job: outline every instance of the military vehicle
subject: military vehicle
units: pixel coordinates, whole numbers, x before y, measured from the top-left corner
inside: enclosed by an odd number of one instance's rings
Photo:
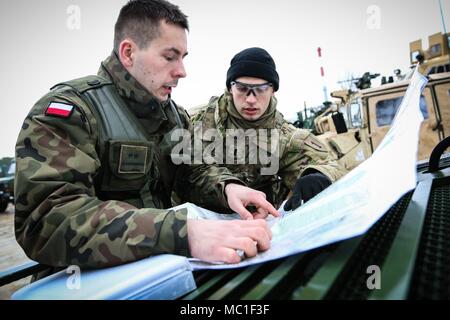
[[[380,75],[367,72],[360,78],[353,80],[357,90],[341,90],[332,92],[331,96],[337,100],[325,103],[322,107],[306,110],[299,114],[299,119],[294,125],[309,129],[327,144],[342,164],[348,169],[352,169],[370,156],[377,147],[389,129],[398,108],[406,91],[412,71],[407,75],[401,75],[399,70],[395,70],[396,82],[393,76],[387,78],[383,76],[380,87],[371,88],[371,80]],[[419,71],[428,77],[429,81],[423,92],[420,102],[420,106],[424,119],[420,131],[420,138],[418,159],[423,160],[429,158],[431,152],[436,144],[450,134],[450,55],[449,42],[450,34],[437,33],[429,37],[429,49],[424,52],[420,39],[410,43],[410,61],[413,68],[419,63]]]
[[[417,187],[403,195],[366,233],[359,236],[283,258],[246,267],[226,270],[207,270],[191,271],[181,257],[166,255],[151,257],[135,262],[105,269],[79,271],[73,266],[25,287],[13,294],[14,299],[183,299],[182,305],[197,305],[202,302],[190,302],[189,300],[261,300],[260,304],[273,304],[272,300],[404,300],[450,300],[450,278],[448,259],[450,255],[450,225],[449,221],[450,195],[450,154],[442,155],[442,150],[450,146],[450,137],[446,137],[433,151],[430,161],[417,166]],[[45,271],[50,272],[51,268],[32,261],[0,271],[0,289],[9,286],[37,272]],[[163,312],[177,312],[181,309],[169,309]],[[165,270],[166,277],[160,277],[161,270]]]
[[[450,154],[442,155],[442,151],[450,147],[450,137],[446,137],[434,148],[429,161],[420,162],[417,166],[417,186],[400,198],[375,225],[362,235],[298,254],[268,262],[237,269],[192,271],[174,264],[164,264],[164,256],[153,257],[121,266],[100,270],[83,270],[83,286],[77,289],[76,272],[71,266],[66,270],[28,286],[25,291],[16,293],[16,299],[33,298],[38,299],[49,293],[57,298],[112,299],[146,299],[177,298],[185,300],[261,300],[265,301],[279,299],[337,300],[348,299],[364,300],[433,299],[450,299],[450,277],[448,259],[450,255],[450,225],[449,221],[450,195]],[[335,144],[335,152],[340,150],[340,160],[353,161],[348,157],[368,157],[377,146],[377,135],[384,134],[388,127],[402,96],[405,92],[408,78],[397,82],[387,83],[378,88],[368,88],[368,80],[376,76],[369,73],[362,77],[359,86],[365,88],[353,93],[346,90],[332,93],[339,101],[326,104],[305,114],[309,121],[322,138],[326,136]],[[422,112],[427,115],[422,128],[437,135],[436,142],[445,134],[449,136],[449,71],[433,73],[433,66],[429,70],[429,83],[423,92]],[[0,288],[37,272],[48,270],[47,266],[32,261],[0,272]],[[170,279],[152,278],[152,268],[145,264],[152,259],[157,259],[158,267],[167,269],[174,276]],[[236,305],[232,310],[241,315],[244,304]],[[63,291],[53,291],[57,283]],[[427,69],[426,53],[422,68]],[[166,290],[158,285],[166,281]],[[427,142],[421,138],[421,148]],[[173,308],[169,311],[179,312],[180,309]],[[447,36],[447,60],[448,64],[448,40]]]
[[[10,202],[13,203],[14,199],[14,185],[15,165],[15,161],[13,160],[7,165],[2,167],[2,176],[0,179],[0,213],[4,212]]]

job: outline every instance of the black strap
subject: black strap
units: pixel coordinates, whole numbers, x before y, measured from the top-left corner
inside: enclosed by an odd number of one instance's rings
[[[429,172],[434,172],[439,170],[439,165],[440,159],[443,153],[446,149],[450,147],[450,136],[449,136],[445,138],[445,139],[438,143],[431,153],[429,163]]]

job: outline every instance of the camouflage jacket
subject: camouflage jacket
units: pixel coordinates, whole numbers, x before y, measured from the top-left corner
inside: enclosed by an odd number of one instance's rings
[[[186,222],[187,213],[185,209],[180,210],[164,209],[170,207],[170,188],[176,178],[183,181],[176,184],[180,189],[188,186],[203,203],[212,202],[227,206],[224,191],[225,183],[231,181],[240,182],[225,170],[209,166],[201,171],[191,169],[185,165],[171,166],[169,157],[170,149],[165,136],[178,124],[172,108],[157,102],[123,67],[116,56],[112,54],[102,64],[98,75],[113,82],[117,91],[146,132],[148,139],[159,152],[153,159],[153,170],[149,171],[147,179],[159,180],[151,175],[157,172],[169,175],[170,185],[151,187],[154,207],[143,207],[138,194],[126,191],[128,184],[122,184],[122,192],[104,192],[101,188],[105,165],[100,158],[102,143],[100,136],[101,124],[95,115],[92,105],[69,86],[59,86],[40,99],[34,106],[24,121],[16,145],[16,158],[17,162],[15,192],[16,197],[15,228],[17,241],[31,259],[50,266],[59,267],[73,264],[85,267],[99,267],[115,265],[162,253],[189,255]],[[64,105],[71,113],[64,116],[54,115],[48,107]],[[184,109],[177,107],[182,126],[189,130],[189,119]],[[200,202],[190,197],[191,202]]]
[[[258,161],[254,163],[250,162],[251,139],[245,139],[245,145],[234,144],[234,148],[231,152],[235,157],[233,163],[215,162],[216,164],[227,168],[237,177],[244,181],[248,186],[266,193],[268,199],[275,207],[279,207],[288,194],[299,177],[314,171],[320,172],[327,176],[331,181],[335,181],[345,174],[346,170],[333,159],[332,154],[323,143],[307,130],[299,129],[287,122],[283,117],[281,113],[276,110],[270,118],[257,128],[257,130],[274,129],[278,131],[278,149],[276,155],[271,148],[270,138],[265,139],[268,143],[265,146],[258,139],[256,149],[265,149],[275,156],[278,164],[272,174],[266,174],[260,169],[268,166]],[[209,103],[205,106],[198,108],[191,118],[195,131],[200,135],[204,150],[211,142],[211,134],[205,135],[208,129],[216,129],[219,135],[223,137],[229,135],[230,129],[239,129],[235,122],[231,121],[227,106],[232,100],[231,95],[227,92],[219,97],[212,97]],[[276,108],[276,100],[273,96],[271,102]],[[247,129],[252,126],[251,122],[247,121]],[[230,149],[223,152],[230,154]],[[243,152],[236,149],[245,148]],[[237,160],[241,156],[241,163]],[[271,136],[269,131],[267,137]]]

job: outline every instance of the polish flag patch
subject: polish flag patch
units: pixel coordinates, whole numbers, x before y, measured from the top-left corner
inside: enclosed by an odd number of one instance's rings
[[[49,115],[56,116],[64,118],[68,118],[71,114],[73,110],[74,106],[72,105],[67,104],[58,102],[51,102],[47,108],[45,112],[45,115]]]

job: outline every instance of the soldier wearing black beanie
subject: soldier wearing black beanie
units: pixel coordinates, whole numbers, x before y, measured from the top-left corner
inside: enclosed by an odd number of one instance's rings
[[[212,97],[208,103],[191,112],[191,121],[197,133],[204,134],[201,139],[203,150],[214,151],[214,161],[223,170],[227,170],[251,187],[265,193],[267,200],[278,208],[292,190],[293,197],[288,200],[285,210],[295,209],[319,193],[347,172],[344,168],[336,162],[326,146],[309,131],[296,128],[286,120],[277,109],[277,100],[274,93],[279,89],[279,78],[274,60],[266,50],[256,47],[243,49],[232,58],[226,77],[226,88],[222,95]],[[255,218],[266,218],[264,212],[254,212]],[[270,160],[263,164],[261,155],[269,155]],[[214,132],[214,144],[212,142],[210,132]],[[211,145],[218,146],[219,150],[211,149]],[[248,132],[249,136],[243,136],[239,133]],[[257,131],[257,135],[251,135]],[[211,161],[212,155],[207,161]]]
[[[274,91],[277,91],[279,87],[279,76],[276,70],[276,66],[274,60],[266,50],[257,47],[253,47],[244,50],[235,55],[231,61],[227,74],[226,81],[226,85],[229,91],[231,86],[230,82],[242,76],[253,77],[263,79],[273,84]]]

